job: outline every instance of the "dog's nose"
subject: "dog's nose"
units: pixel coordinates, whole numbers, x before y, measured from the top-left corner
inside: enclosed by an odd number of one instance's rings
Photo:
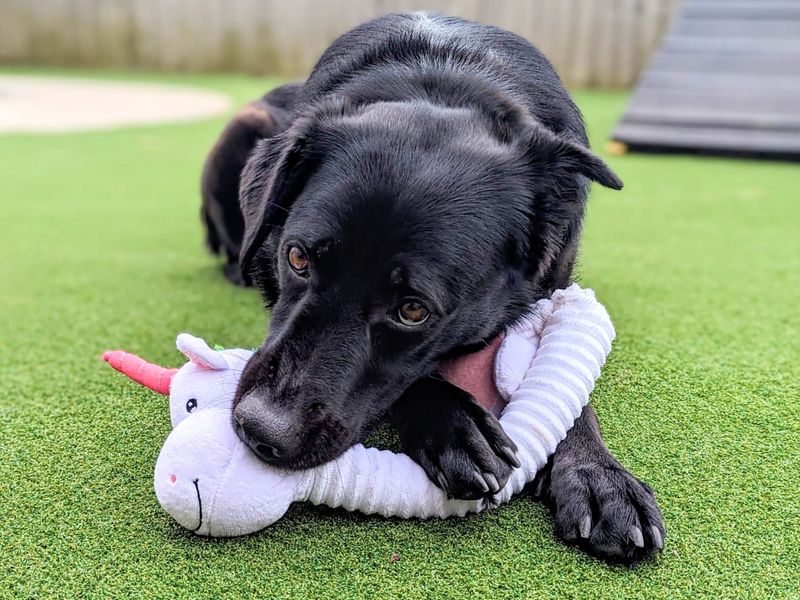
[[[248,392],[241,400],[234,411],[234,423],[238,435],[263,461],[273,463],[279,463],[288,458],[293,452],[297,437],[291,416],[285,411],[268,403],[258,392]]]

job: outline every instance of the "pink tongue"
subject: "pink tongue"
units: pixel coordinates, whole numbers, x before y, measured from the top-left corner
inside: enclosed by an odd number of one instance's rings
[[[494,363],[497,350],[503,338],[502,333],[483,349],[467,355],[445,361],[440,364],[439,371],[446,380],[473,395],[481,405],[498,418],[505,405],[505,402],[497,390],[494,380]]]

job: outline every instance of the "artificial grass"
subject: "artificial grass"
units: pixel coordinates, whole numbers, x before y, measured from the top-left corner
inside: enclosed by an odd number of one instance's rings
[[[290,597],[642,597],[795,597],[800,586],[799,511],[800,285],[800,171],[798,165],[670,156],[631,155],[609,159],[627,185],[621,194],[595,188],[590,201],[579,280],[595,289],[615,320],[619,338],[593,398],[610,447],[632,471],[655,488],[668,526],[666,549],[657,561],[634,570],[608,566],[556,541],[546,509],[525,496],[487,514],[446,521],[397,521],[301,505],[269,530],[239,540],[206,540],[182,530],[160,509],[152,491],[152,466],[169,427],[166,401],[111,371],[98,357],[103,349],[119,346],[166,365],[183,364],[173,345],[176,332],[186,330],[226,346],[257,345],[268,325],[256,293],[227,285],[201,244],[198,189],[199,166],[224,121],[220,120],[72,135],[0,136],[0,222],[0,282],[0,597]],[[229,93],[237,104],[261,93],[274,82],[243,77],[128,75],[140,79],[201,85]],[[624,94],[576,93],[598,149],[624,105]]]

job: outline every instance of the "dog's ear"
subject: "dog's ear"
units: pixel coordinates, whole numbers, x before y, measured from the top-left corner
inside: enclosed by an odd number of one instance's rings
[[[334,97],[323,103],[310,113],[295,120],[284,132],[258,142],[242,172],[239,198],[245,227],[240,254],[240,266],[243,274],[251,273],[252,259],[273,228],[282,226],[294,201],[303,190],[309,177],[318,166],[322,158],[319,146],[311,142],[324,135],[332,119],[350,114],[358,108],[358,104],[341,97]]]
[[[253,257],[268,235],[272,228],[281,226],[285,220],[292,204],[302,190],[315,162],[309,153],[309,124],[302,118],[281,134],[259,141],[244,168],[241,175],[239,200],[244,220],[244,232],[240,255],[240,266],[243,273],[249,273]]]
[[[574,176],[579,175],[613,189],[621,189],[623,185],[618,176],[598,157],[580,143],[562,137],[529,118],[524,118],[515,142],[520,145],[524,167],[531,177],[532,206],[532,220],[528,252],[528,265],[530,273],[543,289],[550,289],[567,278],[572,267],[584,210],[585,193],[581,189],[585,185]],[[570,197],[579,201],[569,201]]]
[[[569,172],[580,174],[591,180],[611,189],[620,190],[624,184],[605,162],[587,148],[575,142],[562,138],[543,126],[535,123],[528,123],[522,141],[526,158],[537,172],[556,174]]]

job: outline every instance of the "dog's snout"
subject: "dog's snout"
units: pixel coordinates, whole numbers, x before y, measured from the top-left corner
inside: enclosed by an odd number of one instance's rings
[[[281,463],[292,459],[299,450],[299,435],[296,421],[289,411],[275,406],[267,401],[260,392],[252,391],[242,397],[234,412],[234,423],[238,435],[262,460],[272,463]]]

